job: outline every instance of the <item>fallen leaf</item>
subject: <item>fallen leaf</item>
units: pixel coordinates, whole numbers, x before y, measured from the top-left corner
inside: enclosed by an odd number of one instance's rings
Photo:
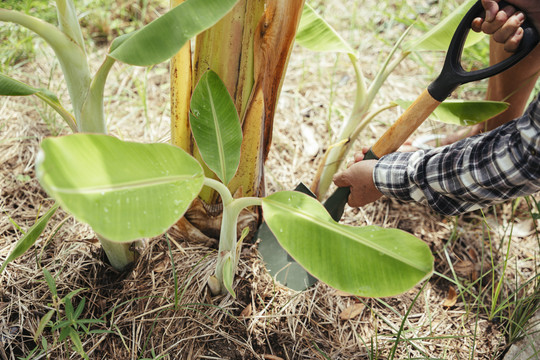
[[[467,278],[471,277],[471,276],[475,270],[475,266],[474,265],[471,261],[467,260],[461,260],[454,265],[454,269],[456,273],[459,277]]]
[[[153,268],[153,271],[160,273],[166,271],[168,267],[168,259],[165,259],[162,261]]]
[[[266,354],[262,357],[266,360],[284,360],[283,358],[273,355]]]
[[[451,307],[455,305],[457,301],[457,293],[453,286],[449,286],[447,297],[444,301],[442,305],[444,307]]]
[[[240,317],[248,317],[252,315],[252,307],[251,303],[244,308],[240,314]]]
[[[477,271],[476,270],[472,272],[471,278],[472,282],[476,282],[478,279],[479,275]]]
[[[340,315],[340,319],[343,320],[350,320],[360,315],[363,311],[365,307],[365,305],[361,303],[356,303],[346,308]]]
[[[468,251],[469,256],[474,263],[478,262],[478,256],[476,250],[472,248],[471,247]]]
[[[93,244],[95,244],[99,243],[99,240],[96,238],[89,238],[91,239],[86,239],[82,241],[87,241]]]

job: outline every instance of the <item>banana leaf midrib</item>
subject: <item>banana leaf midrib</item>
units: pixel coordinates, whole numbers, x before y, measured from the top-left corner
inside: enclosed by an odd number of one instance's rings
[[[230,179],[227,179],[227,174],[228,175],[224,150],[223,138],[222,134],[218,115],[213,97],[212,91],[209,84],[207,79],[206,84],[206,87],[212,114],[212,119],[214,123],[214,128],[216,133],[216,137],[219,159],[219,163],[222,180],[224,182],[230,181]]]
[[[99,194],[106,192],[112,192],[126,190],[131,190],[172,183],[180,181],[186,181],[190,182],[200,177],[202,180],[202,174],[196,174],[194,175],[180,175],[160,177],[149,179],[122,182],[122,183],[102,185],[83,188],[73,189],[62,187],[50,186],[51,191],[66,194],[79,194],[83,195]]]

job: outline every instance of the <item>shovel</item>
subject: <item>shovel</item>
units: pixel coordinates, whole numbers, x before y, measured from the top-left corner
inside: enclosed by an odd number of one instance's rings
[[[524,35],[517,52],[510,57],[499,63],[484,69],[468,72],[464,70],[461,64],[461,57],[464,46],[472,21],[477,17],[481,16],[483,9],[480,0],[471,7],[458,26],[451,41],[441,73],[369,150],[364,159],[378,159],[382,156],[396,151],[425,120],[459,85],[488,78],[498,74],[516,64],[532,51],[538,43],[539,39],[538,33],[532,24],[528,20],[522,25]],[[263,223],[256,234],[261,240],[259,250],[270,274],[283,284],[294,290],[302,290],[314,284],[317,280],[296,263],[280,245],[265,223]],[[324,202],[324,206],[335,221],[339,221],[342,215],[350,193],[350,187],[339,188]],[[314,196],[305,185],[300,184],[295,190]],[[499,4],[501,9],[508,4],[502,0]]]

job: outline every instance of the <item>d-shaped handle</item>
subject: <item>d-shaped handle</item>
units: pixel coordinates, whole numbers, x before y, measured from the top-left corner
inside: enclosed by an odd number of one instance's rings
[[[517,51],[510,57],[498,63],[486,68],[468,72],[464,70],[461,64],[461,59],[466,39],[471,28],[471,24],[474,19],[482,15],[483,8],[480,0],[471,7],[471,8],[464,17],[457,28],[452,39],[448,50],[443,68],[440,75],[429,85],[428,90],[432,97],[441,102],[445,100],[459,85],[488,78],[498,74],[506,70],[517,63],[530,53],[535,48],[539,41],[539,36],[537,31],[533,24],[527,18],[521,26],[524,30],[524,34]],[[508,5],[504,0],[499,3],[499,9]]]

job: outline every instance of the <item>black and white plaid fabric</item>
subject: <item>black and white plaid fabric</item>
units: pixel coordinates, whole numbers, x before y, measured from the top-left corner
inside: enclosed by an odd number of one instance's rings
[[[414,201],[425,204],[441,214],[454,215],[477,209],[509,199],[540,192],[540,94],[526,111],[525,115],[490,132],[467,138],[453,144],[428,151],[421,150],[408,153],[395,153],[382,157],[376,165],[373,177],[376,186],[383,194],[406,201]]]

